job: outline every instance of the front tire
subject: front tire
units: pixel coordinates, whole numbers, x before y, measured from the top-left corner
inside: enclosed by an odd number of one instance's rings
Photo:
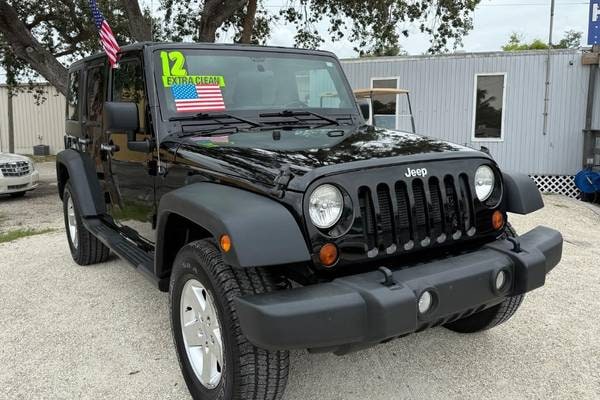
[[[70,183],[66,183],[63,195],[63,210],[67,237],[71,254],[74,261],[80,265],[89,265],[104,262],[109,258],[110,250],[104,244],[88,231],[82,223],[78,205],[72,194],[73,192]]]
[[[501,303],[467,317],[454,321],[443,326],[453,331],[461,333],[474,333],[490,329],[507,321],[514,315],[522,303],[525,295],[521,294],[516,296],[508,297]],[[517,237],[518,235],[511,224],[507,223],[504,234],[509,237]]]
[[[276,400],[281,398],[286,386],[289,367],[289,353],[285,351],[270,351],[256,347],[247,340],[241,331],[234,304],[235,297],[275,290],[275,285],[269,274],[261,268],[235,269],[223,263],[220,251],[212,241],[200,240],[184,246],[179,252],[174,263],[170,283],[170,308],[172,332],[182,373],[193,399],[247,399]]]

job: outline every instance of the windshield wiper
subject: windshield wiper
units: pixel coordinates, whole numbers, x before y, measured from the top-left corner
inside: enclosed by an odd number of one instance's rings
[[[175,121],[196,120],[201,121],[210,120],[214,120],[218,122],[226,125],[232,122],[219,122],[220,119],[233,119],[239,122],[246,123],[256,128],[263,125],[255,121],[234,115],[225,113],[197,113],[199,114],[188,116],[178,116],[169,118],[169,121]]]
[[[284,110],[280,112],[266,113],[262,113],[258,116],[262,118],[277,117],[291,117],[296,118],[297,122],[302,123],[307,123],[308,120],[300,118],[298,117],[307,116],[311,116],[327,122],[326,124],[322,124],[319,126],[324,126],[333,124],[339,126],[340,124],[337,120],[312,111],[304,111]],[[280,123],[285,122],[292,122],[290,121],[283,121],[279,120],[270,123],[282,124]],[[264,121],[262,123],[269,123]]]

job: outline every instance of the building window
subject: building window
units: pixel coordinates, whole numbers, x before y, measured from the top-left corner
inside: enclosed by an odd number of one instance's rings
[[[69,76],[68,96],[67,105],[67,120],[79,121],[79,91],[80,71],[73,71]]]
[[[478,141],[503,141],[503,116],[505,97],[505,86],[506,74],[479,74],[475,76],[474,115],[473,140]]]
[[[397,129],[397,95],[375,95],[372,100],[373,109],[372,113],[373,117],[373,125],[379,127],[390,129]],[[372,88],[385,88],[398,89],[398,78],[373,78],[371,84]]]

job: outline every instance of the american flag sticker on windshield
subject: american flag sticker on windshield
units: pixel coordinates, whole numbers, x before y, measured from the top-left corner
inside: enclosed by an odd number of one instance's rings
[[[175,102],[177,112],[199,112],[222,111],[226,110],[221,89],[218,84],[176,84],[171,87],[172,94]]]

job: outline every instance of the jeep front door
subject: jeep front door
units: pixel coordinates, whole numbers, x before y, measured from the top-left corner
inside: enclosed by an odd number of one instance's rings
[[[128,137],[126,132],[112,132],[107,134],[108,145],[115,149],[110,157],[110,177],[111,187],[110,194],[111,202],[110,213],[113,218],[123,229],[123,233],[138,243],[148,241],[154,243],[154,235],[155,197],[154,193],[155,177],[155,154],[133,151],[127,148]],[[135,133],[137,141],[152,139],[152,133],[148,128],[147,98],[141,58],[124,56],[119,63],[119,68],[112,70],[111,89],[111,100],[115,102],[132,102],[137,104],[140,130]]]

